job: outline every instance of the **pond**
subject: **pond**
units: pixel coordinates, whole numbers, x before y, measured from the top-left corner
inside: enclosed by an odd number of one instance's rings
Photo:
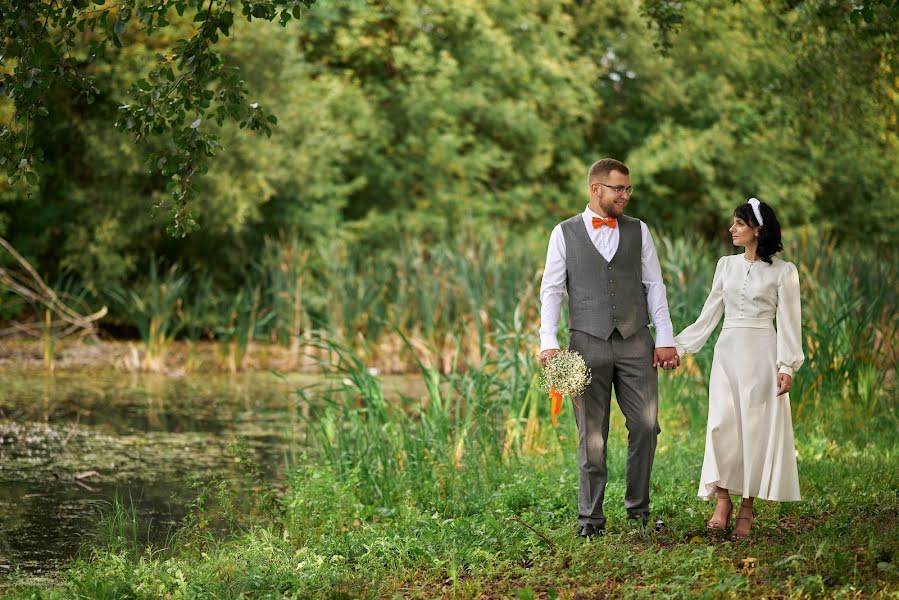
[[[308,407],[294,391],[324,381],[315,375],[284,375],[262,372],[233,375],[201,374],[176,378],[112,371],[70,371],[48,374],[34,370],[0,370],[0,584],[24,578],[34,581],[54,577],[63,566],[94,540],[103,516],[115,498],[136,509],[143,541],[160,542],[176,530],[190,501],[196,494],[188,484],[192,475],[236,476],[235,458],[227,448],[240,440],[273,480],[283,480],[297,448],[303,444]],[[415,394],[421,378],[394,376],[382,378],[386,394]]]

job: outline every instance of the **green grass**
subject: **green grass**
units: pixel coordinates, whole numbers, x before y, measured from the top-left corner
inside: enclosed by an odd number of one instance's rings
[[[313,342],[329,385],[297,392],[308,413],[309,447],[300,448],[286,490],[264,482],[246,455],[247,481],[230,483],[214,478],[197,485],[198,495],[181,530],[163,547],[148,549],[117,535],[122,511],[113,511],[107,537],[67,571],[65,582],[55,589],[19,590],[12,594],[39,598],[282,597],[641,597],[899,597],[899,480],[895,374],[897,352],[896,265],[864,250],[838,249],[814,235],[794,235],[785,257],[801,267],[806,360],[792,393],[803,503],[757,505],[759,516],[751,541],[738,544],[706,535],[704,523],[712,507],[695,497],[702,459],[711,343],[674,374],[661,374],[661,435],[652,485],[653,509],[669,523],[663,533],[646,532],[626,521],[622,505],[626,436],[621,417],[613,417],[607,502],[610,529],[604,538],[587,544],[574,538],[577,490],[576,439],[570,408],[565,408],[557,431],[549,425],[549,401],[537,388],[535,376],[536,289],[543,252],[522,241],[475,239],[459,245],[406,243],[392,256],[364,257],[335,242],[330,263],[292,254],[259,266],[259,280],[250,281],[227,336],[247,353],[254,336],[287,331],[294,336],[310,322],[326,326],[340,342]],[[676,329],[694,319],[707,293],[717,254],[701,243],[659,240]],[[382,352],[401,354],[420,371],[428,393],[389,402],[368,366]]]
[[[162,548],[144,548],[118,533],[127,517],[119,506],[112,514],[107,539],[67,571],[66,580],[55,589],[17,589],[11,597],[55,598],[418,597],[695,597],[895,597],[899,592],[899,510],[895,414],[870,414],[864,431],[852,425],[860,414],[847,414],[839,402],[796,424],[803,503],[757,503],[759,516],[750,542],[736,543],[706,534],[704,523],[712,506],[695,498],[704,442],[704,399],[688,375],[662,377],[661,434],[652,486],[653,509],[669,523],[663,532],[644,531],[626,518],[622,503],[626,439],[622,417],[614,413],[610,441],[610,481],[607,492],[608,535],[588,543],[574,538],[577,490],[576,439],[570,407],[566,406],[557,431],[549,425],[548,401],[534,390],[532,356],[512,351],[478,369],[442,375],[420,364],[429,392],[423,397],[388,404],[378,382],[356,356],[332,344],[324,344],[338,385],[304,393],[313,405],[309,425],[315,442],[301,450],[286,489],[278,493],[259,479],[257,467],[237,448],[247,467],[247,481],[228,484],[216,479],[200,489],[183,528]]]
[[[801,463],[806,501],[793,505],[762,505],[752,542],[737,544],[708,537],[703,526],[709,506],[692,498],[701,450],[696,437],[684,432],[667,436],[668,450],[659,454],[653,485],[654,508],[668,520],[668,530],[660,534],[643,532],[626,521],[621,507],[623,439],[615,439],[608,499],[610,522],[606,538],[589,544],[573,539],[577,473],[572,462],[543,456],[520,461],[497,474],[495,490],[452,518],[440,513],[435,505],[410,502],[394,509],[372,504],[359,478],[341,476],[329,467],[305,467],[293,476],[282,521],[253,528],[229,540],[207,543],[204,552],[158,553],[98,552],[91,561],[73,566],[62,589],[43,593],[37,597],[182,597],[295,596],[324,596],[340,591],[352,597],[389,597],[396,595],[479,597],[483,594],[505,596],[524,588],[567,596],[576,591],[626,597],[642,593],[678,597],[688,593],[713,597],[732,592],[748,597],[895,594],[899,589],[896,567],[897,514],[895,450],[884,452],[851,444],[835,450],[824,436],[804,434],[799,453],[812,455]]]

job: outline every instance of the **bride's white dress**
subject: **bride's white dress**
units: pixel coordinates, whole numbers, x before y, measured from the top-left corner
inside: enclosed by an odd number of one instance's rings
[[[732,494],[778,501],[799,501],[800,495],[789,395],[776,396],[777,372],[792,375],[803,363],[798,272],[793,264],[774,257],[771,265],[760,260],[751,263],[742,254],[722,257],[718,262],[711,291],[697,320],[674,338],[679,356],[699,351],[724,315],[723,327],[715,347],[709,385],[709,409],[705,453],[698,493],[703,498],[713,498],[716,486],[728,489]]]

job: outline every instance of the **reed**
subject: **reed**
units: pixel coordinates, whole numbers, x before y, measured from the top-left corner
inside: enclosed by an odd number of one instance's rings
[[[137,505],[132,497],[126,498],[116,495],[108,505],[102,505],[93,552],[95,556],[111,554],[137,556],[147,544],[149,539],[149,525],[142,533],[138,517]]]
[[[53,329],[53,318],[52,311],[48,308],[44,308],[44,315],[42,333],[42,340],[44,364],[47,371],[52,372],[55,370],[55,361],[56,339]]]
[[[197,342],[203,338],[210,339],[215,339],[215,332],[219,319],[217,294],[213,280],[208,275],[196,274],[191,279],[183,295],[176,300],[176,312],[179,322],[180,330],[187,345],[187,358],[184,364],[185,372],[195,372],[201,365],[200,355],[197,351]]]
[[[258,334],[275,316],[274,312],[262,305],[262,286],[260,282],[253,283],[253,275],[247,275],[245,287],[229,299],[225,297],[220,305],[221,315],[227,315],[227,322],[216,329],[216,336],[220,343],[219,364],[222,369],[232,373],[246,369],[252,356],[255,341]]]
[[[290,367],[295,369],[300,358],[302,336],[311,334],[311,326],[306,299],[304,295],[304,286],[309,275],[309,262],[311,250],[303,245],[298,237],[282,237],[276,238],[266,238],[260,260],[260,268],[265,285],[264,300],[271,308],[273,316],[268,338],[289,348]]]
[[[191,297],[183,296],[184,278],[171,269],[163,281],[152,263],[147,282],[135,290],[120,292],[122,309],[146,341],[148,363],[153,364],[177,331],[194,340],[200,331],[213,332],[220,345],[220,367],[233,372],[248,367],[255,339],[274,340],[289,348],[295,366],[301,353],[325,352],[309,341],[322,334],[354,352],[367,366],[393,372],[415,370],[417,362],[446,374],[510,360],[503,347],[509,344],[533,354],[538,350],[539,290],[546,241],[535,236],[482,235],[463,229],[454,239],[427,244],[418,239],[399,240],[393,248],[376,252],[352,246],[337,236],[310,247],[285,236],[266,240],[259,262],[245,274],[242,288],[230,292],[213,287],[209,279],[200,279]],[[835,404],[860,414],[888,411],[895,406],[897,317],[895,285],[897,260],[886,260],[874,249],[842,246],[816,230],[803,229],[787,233],[787,247],[782,256],[800,268],[806,362],[797,375],[793,395],[799,415]],[[695,320],[706,298],[718,256],[735,252],[735,248],[697,240],[657,235],[656,242],[667,286],[670,310],[676,331]],[[686,360],[683,369],[663,377],[678,401],[696,402],[707,383],[713,351],[713,342]],[[514,369],[516,380],[525,382],[524,366],[513,362],[502,367]],[[172,297],[181,298],[179,321],[171,318]],[[559,341],[565,344],[567,324],[564,307]],[[702,405],[688,409],[698,415]]]
[[[416,365],[428,391],[420,398],[403,397],[397,402],[387,401],[378,378],[372,374],[360,357],[327,340],[318,340],[316,344],[331,358],[323,365],[332,383],[317,391],[308,422],[323,462],[336,468],[340,477],[353,477],[376,505],[394,511],[409,501],[421,506],[429,506],[445,515],[463,514],[473,509],[478,497],[495,485],[496,465],[514,461],[520,450],[520,444],[504,449],[504,431],[510,406],[519,407],[524,396],[514,397],[516,381],[475,370],[445,374],[417,359]],[[519,386],[517,393],[526,395],[530,386]]]
[[[178,273],[178,265],[173,265],[161,275],[156,259],[150,259],[146,279],[142,282],[130,288],[115,288],[109,292],[113,302],[130,323],[136,326],[143,342],[145,351],[141,366],[142,370],[157,372],[163,370],[166,352],[184,323],[178,317],[179,300],[188,284],[188,277]]]
[[[846,414],[866,415],[879,414],[891,415],[893,423],[899,423],[895,414],[896,394],[897,340],[899,336],[899,305],[896,292],[896,283],[899,272],[897,257],[858,247],[837,248],[833,242],[811,234],[800,236],[792,248],[800,258],[800,274],[803,284],[804,328],[808,375],[797,380],[797,394],[804,400],[799,409],[799,414],[806,410],[819,411],[828,406],[839,405]]]

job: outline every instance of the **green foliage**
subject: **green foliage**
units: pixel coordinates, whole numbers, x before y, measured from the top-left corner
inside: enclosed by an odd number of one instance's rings
[[[570,408],[562,412],[559,431],[548,426],[549,401],[543,396],[534,417],[516,418],[526,384],[507,366],[524,360],[534,369],[534,357],[504,345],[498,364],[475,372],[442,375],[423,367],[420,373],[428,394],[405,400],[405,408],[385,402],[381,384],[351,352],[329,344],[338,358],[333,387],[301,395],[312,411],[309,441],[283,495],[273,495],[251,461],[244,465],[246,480],[228,483],[216,477],[201,485],[183,529],[166,546],[135,551],[137,537],[130,513],[116,504],[107,522],[108,544],[97,547],[89,558],[71,565],[64,583],[31,592],[35,598],[192,597],[335,597],[450,596],[464,598],[594,594],[616,597],[685,595],[714,598],[731,595],[758,597],[853,596],[887,598],[897,592],[897,489],[895,425],[877,417],[864,429],[850,425],[865,407],[831,403],[827,419],[813,417],[797,421],[797,444],[804,499],[801,503],[755,503],[759,514],[749,543],[732,543],[707,534],[704,524],[711,506],[693,496],[702,451],[704,419],[692,419],[682,411],[684,403],[704,404],[704,396],[671,394],[672,377],[661,377],[661,436],[653,473],[653,510],[668,522],[663,533],[645,530],[627,519],[623,503],[627,431],[618,414],[613,415],[609,447],[610,481],[607,491],[608,533],[602,540],[586,543],[573,537],[577,490],[576,437]],[[517,420],[536,431],[532,444],[510,435]],[[243,461],[246,456],[239,445],[232,452]]]
[[[86,68],[103,61],[110,49],[121,49],[127,44],[154,46],[154,40],[174,31],[175,37],[162,43],[168,51],[156,53],[154,68],[130,85],[131,101],[120,105],[116,126],[134,135],[135,141],[152,135],[162,137],[167,143],[150,157],[151,163],[168,181],[173,198],[171,231],[182,235],[196,227],[187,203],[194,192],[193,178],[207,170],[207,160],[219,147],[218,136],[203,123],[215,120],[220,127],[226,120],[236,122],[241,129],[260,130],[270,135],[276,118],[246,98],[246,89],[237,69],[226,61],[224,53],[215,46],[230,35],[235,15],[231,1],[199,0],[129,0],[111,5],[101,1],[71,0],[55,2],[3,2],[0,6],[0,29],[3,33],[0,66],[3,70],[0,93],[13,101],[14,112],[0,130],[0,164],[6,165],[10,185],[23,179],[33,187],[38,181],[35,165],[45,158],[45,148],[35,144],[32,129],[38,120],[50,116],[54,94],[64,91],[69,102],[92,104],[106,92]],[[282,25],[300,16],[302,7],[310,7],[315,0],[246,0],[238,3],[245,20],[278,18]]]
[[[6,74],[49,111],[24,125],[14,101],[0,106],[0,121],[28,138],[44,161],[27,167],[42,177],[30,190],[0,182],[0,232],[47,276],[77,276],[98,302],[109,289],[139,285],[151,254],[207,278],[220,294],[236,297],[252,264],[265,261],[267,239],[294,244],[294,253],[309,253],[309,271],[321,276],[360,271],[361,265],[343,265],[335,248],[362,245],[362,262],[409,237],[424,248],[467,231],[474,240],[502,235],[544,238],[551,225],[579,210],[586,200],[582,182],[589,163],[602,156],[616,156],[630,164],[636,192],[629,210],[661,233],[714,239],[734,206],[752,194],[772,203],[787,226],[814,225],[848,240],[893,248],[899,207],[899,123],[896,118],[897,35],[888,18],[852,25],[849,5],[806,1],[775,11],[764,2],[705,0],[680,6],[681,22],[664,57],[653,48],[653,35],[636,5],[622,2],[583,6],[576,3],[470,2],[450,4],[330,2],[309,12],[290,30],[255,18],[280,18],[268,5],[242,3],[253,19],[227,22],[228,3],[213,2],[213,11],[165,1],[164,25],[138,5],[90,7],[59,15],[63,3],[17,5],[4,19],[30,9],[50,18],[46,35],[56,35],[67,19],[96,20],[96,30],[58,41],[78,63],[77,74],[100,92],[79,96],[44,72],[26,89],[27,75],[8,57]],[[171,177],[195,190],[180,224],[196,219],[204,226],[184,240],[160,234],[172,216],[146,207],[171,205]],[[257,102],[280,118],[270,137],[243,135],[240,124],[262,114]],[[306,318],[321,321],[328,300],[310,297]],[[138,146],[108,127],[115,120],[128,129],[145,140]],[[449,283],[419,282],[431,295],[445,294]],[[199,74],[186,67],[190,52],[207,62]],[[221,146],[229,149],[210,162],[206,154]],[[3,299],[4,318],[19,309]],[[376,280],[382,275],[372,262],[366,272]],[[238,67],[242,101],[233,89]],[[196,40],[174,53],[178,40]]]
[[[184,323],[178,316],[180,299],[187,285],[187,277],[177,274],[177,268],[173,267],[160,276],[156,260],[150,260],[149,273],[145,286],[141,288],[119,288],[110,291],[109,296],[118,306],[121,313],[128,315],[130,322],[136,325],[145,347],[145,369],[157,371],[161,368],[167,349]]]
[[[792,11],[819,11],[823,13],[829,12],[838,14],[841,21],[850,23],[860,29],[862,22],[867,25],[872,25],[879,19],[888,23],[899,16],[899,3],[895,0],[862,0],[845,5],[817,0],[783,0],[772,3],[772,9],[788,13]],[[676,35],[687,18],[685,14],[685,3],[677,0],[642,0],[642,12],[658,33],[657,46],[664,51],[671,51],[672,37]],[[735,5],[743,0],[734,0]]]
[[[845,237],[877,244],[892,244],[899,200],[895,193],[899,170],[894,75],[898,37],[889,19],[857,31],[846,18],[850,7],[839,9],[833,3],[803,2],[781,15],[756,2],[682,3],[683,23],[679,35],[671,40],[670,68],[660,81],[634,81],[650,114],[659,115],[656,128],[630,154],[629,165],[635,172],[641,193],[635,200],[635,211],[659,222],[671,222],[708,235],[714,223],[751,195],[761,198],[776,208],[783,223],[824,223]],[[851,210],[861,198],[876,198],[865,211]],[[664,89],[666,93],[653,92],[648,86]],[[841,214],[839,221],[826,216]]]
[[[93,290],[129,277],[151,252],[205,261],[210,249],[228,249],[227,260],[216,261],[217,277],[236,278],[247,248],[258,247],[261,235],[298,234],[307,241],[340,228],[364,243],[383,244],[401,230],[434,239],[471,224],[549,225],[582,203],[584,171],[598,157],[612,154],[632,164],[637,191],[633,211],[671,231],[691,230],[710,237],[718,215],[751,194],[777,205],[791,224],[824,222],[843,236],[890,245],[896,217],[899,144],[896,104],[897,35],[893,23],[899,4],[892,0],[856,2],[730,0],[615,2],[602,4],[501,2],[438,4],[335,1],[304,14],[303,1],[133,0],[113,5],[71,1],[45,3],[6,2],[2,8],[4,105],[0,111],[0,157],[13,179],[30,179],[27,189],[16,183],[0,186],[0,231],[10,232],[49,268],[75,269]],[[208,231],[183,244],[160,238],[156,229],[167,224],[183,234],[199,219]],[[667,52],[663,58],[652,46],[656,36],[647,23],[660,30]],[[110,131],[111,122],[145,144],[138,146]],[[148,204],[174,211],[162,218],[147,213]],[[273,26],[303,15],[295,31]],[[239,135],[246,127],[270,134],[270,138]],[[845,210],[863,200],[866,210]]]
[[[414,2],[363,4],[343,1],[322,7],[304,21],[300,42],[304,57],[321,76],[334,77],[364,94],[377,125],[377,136],[356,165],[365,175],[365,185],[344,212],[349,217],[363,220],[357,229],[364,240],[379,240],[396,227],[441,237],[468,222],[492,219],[519,221],[541,216],[577,189],[570,184],[579,176],[590,114],[597,109],[592,84],[601,68],[576,50],[577,27],[567,6],[551,3],[468,2],[423,6]]]
[[[897,299],[883,283],[896,281],[896,261],[868,246],[840,246],[812,227],[788,232],[784,257],[800,266],[806,358],[791,395],[804,502],[792,504],[757,503],[759,514],[751,543],[736,544],[707,537],[704,524],[711,507],[693,497],[702,449],[712,343],[676,372],[660,374],[661,436],[653,479],[653,510],[667,519],[668,529],[659,535],[630,525],[622,504],[627,431],[615,412],[609,449],[608,535],[596,544],[573,539],[577,487],[575,433],[570,404],[563,409],[558,430],[549,427],[549,400],[537,387],[534,345],[536,297],[521,287],[537,283],[544,239],[464,237],[424,247],[418,240],[405,240],[397,252],[373,253],[357,246],[331,247],[345,272],[337,278],[324,261],[311,265],[300,296],[312,319],[340,318],[347,345],[366,337],[365,352],[396,330],[416,362],[423,394],[390,400],[366,356],[330,339],[313,338],[327,376],[322,385],[297,391],[298,402],[309,417],[296,466],[283,493],[273,488],[239,443],[231,451],[244,469],[240,482],[212,476],[196,482],[197,496],[179,533],[166,546],[142,549],[130,514],[115,506],[102,535],[109,537],[90,557],[73,565],[59,587],[34,591],[35,597],[237,597],[241,594],[306,597],[340,593],[363,598],[415,593],[476,597],[556,590],[561,598],[579,591],[617,597],[664,595],[780,597],[835,596],[889,597],[897,591],[897,515],[895,354]],[[721,247],[699,240],[658,236],[676,329],[693,320],[704,300]],[[269,243],[267,258],[245,289],[280,290],[288,297],[260,294],[260,315],[277,299],[286,307],[281,327],[290,327],[297,287],[295,275],[315,259],[293,255],[287,239]],[[427,344],[465,334],[447,345],[456,354],[438,364]],[[425,330],[422,315],[433,315],[426,343],[411,333]]]

